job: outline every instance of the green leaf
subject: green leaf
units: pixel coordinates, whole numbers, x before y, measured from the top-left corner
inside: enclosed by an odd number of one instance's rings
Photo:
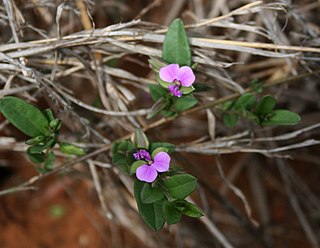
[[[112,163],[118,166],[120,170],[124,173],[128,175],[130,174],[130,169],[129,165],[133,163],[133,160],[131,163],[129,156],[132,155],[130,152],[131,151],[135,148],[131,142],[127,140],[123,140],[118,142],[117,142],[112,145]]]
[[[177,201],[173,202],[178,210],[183,214],[189,216],[189,217],[198,218],[204,215],[202,210],[198,207],[191,203],[186,201],[187,200],[182,200],[184,201]]]
[[[142,182],[138,180],[135,180],[134,187],[134,194],[138,207],[139,212],[141,216],[144,221],[152,230],[156,231],[160,230],[163,226],[165,222],[162,209],[163,201],[163,200],[158,201],[150,204],[146,204],[142,202],[141,197],[141,192],[145,183]]]
[[[46,108],[43,112],[43,113],[47,119],[49,123],[55,119],[52,111],[49,107],[47,110]]]
[[[60,130],[61,126],[61,120],[59,119],[56,119],[52,120],[49,124],[50,130],[52,130],[54,132],[58,132]]]
[[[236,125],[238,121],[239,117],[237,114],[224,114],[223,116],[223,120],[224,124],[228,127],[232,127]]]
[[[185,31],[183,22],[179,19],[175,19],[168,28],[163,45],[163,60],[171,64],[178,64],[181,66],[185,65],[190,66],[191,64],[191,54],[190,47],[189,45],[187,36]]]
[[[163,116],[170,118],[174,118],[178,115],[177,112],[166,110],[164,110],[161,112]]]
[[[152,187],[152,185],[148,184],[144,184],[144,185],[141,192],[141,201],[146,204],[151,203],[152,203],[156,202],[164,198],[164,195],[162,191],[157,187]]]
[[[196,89],[192,86],[188,87],[181,86],[180,89],[183,95],[185,95],[189,94],[195,90]]]
[[[234,107],[236,110],[240,110],[244,109],[247,110],[251,109],[254,104],[256,100],[254,95],[250,93],[246,93],[242,95],[235,101]]]
[[[163,209],[164,217],[167,223],[170,225],[178,223],[181,219],[182,215],[175,207],[172,202],[166,201],[165,201],[163,205]]]
[[[55,155],[51,150],[47,155],[44,165],[44,168],[47,170],[45,171],[50,171],[52,170],[54,166]]]
[[[157,148],[152,152],[151,157],[153,158],[160,152],[164,152],[168,153],[168,148],[164,147],[161,147]]]
[[[155,73],[159,73],[160,69],[163,67],[167,66],[167,64],[160,60],[154,57],[150,57],[150,59],[148,61],[151,66],[151,67]]]
[[[28,150],[31,154],[39,154],[43,153],[44,150],[48,148],[47,145],[35,145],[31,146]]]
[[[166,82],[160,79],[160,78],[159,74],[156,74],[156,78],[158,82],[163,88],[168,89],[169,86],[174,84],[167,82]]]
[[[42,136],[38,136],[28,140],[26,142],[27,145],[36,145],[43,141],[45,137],[41,135]]]
[[[147,164],[147,162],[143,160],[138,160],[131,164],[130,168],[130,172],[131,174],[135,174],[136,173],[136,169],[142,165]]]
[[[260,115],[265,115],[271,113],[274,108],[276,104],[276,102],[275,98],[271,95],[267,95],[262,98],[257,105],[255,112],[255,114]]]
[[[82,156],[86,154],[86,153],[83,148],[79,147],[69,143],[63,142],[61,142],[59,143],[60,151],[66,154],[73,155]]]
[[[168,102],[162,97],[158,99],[151,108],[147,116],[147,119],[150,119],[157,115],[159,113],[168,106]]]
[[[226,111],[229,110],[231,110],[234,105],[234,102],[232,101],[225,101],[227,102],[223,103],[223,105],[222,109]]]
[[[267,126],[282,125],[294,125],[299,123],[301,119],[299,115],[293,112],[286,110],[276,110],[272,112],[270,117],[267,120],[263,121],[262,121],[261,125]]]
[[[178,199],[183,199],[188,196],[195,190],[197,183],[197,179],[191,175],[189,174],[179,174],[171,177],[165,180],[165,185],[168,192],[173,198]]]
[[[45,154],[43,153],[38,154],[34,154],[30,152],[30,148],[28,148],[26,152],[27,155],[31,162],[32,161],[34,163],[39,164],[43,163],[45,160]]]
[[[154,142],[156,143],[152,143],[151,142],[150,147],[149,149],[152,154],[154,150],[158,148],[163,147],[167,149],[167,153],[172,153],[174,151],[175,147],[176,146],[170,143],[160,142]]]
[[[147,137],[141,128],[136,128],[134,132],[133,141],[134,146],[137,148],[143,148],[148,149],[149,147],[149,141]]]
[[[48,128],[49,123],[46,117],[39,109],[28,103],[16,97],[7,96],[0,99],[0,109],[3,114],[8,121],[21,131],[30,137],[34,137],[42,135],[49,135]]]
[[[174,103],[173,105],[176,111],[181,112],[185,110],[189,109],[196,105],[198,101],[197,100],[196,98],[191,95],[185,95],[187,96],[182,96],[178,98],[176,98]]]
[[[150,94],[152,99],[156,102],[157,101],[165,95],[169,94],[168,93],[168,91],[161,86],[159,85],[150,84],[149,87]]]

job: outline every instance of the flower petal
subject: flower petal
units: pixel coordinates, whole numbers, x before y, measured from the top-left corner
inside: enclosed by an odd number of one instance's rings
[[[156,154],[154,158],[154,163],[151,164],[151,167],[155,168],[158,172],[164,172],[168,171],[168,170],[170,166],[170,161],[171,159],[167,152],[160,152]]]
[[[195,76],[192,70],[189,66],[184,66],[179,69],[177,80],[178,79],[181,83],[181,85],[187,87],[191,86],[194,82],[195,80]]]
[[[154,181],[157,177],[158,173],[157,173],[156,169],[148,165],[143,165],[139,167],[138,167],[136,171],[136,176],[140,181],[144,181],[150,183]]]
[[[178,76],[179,69],[179,65],[177,64],[171,64],[169,65],[164,67],[160,69],[159,73],[160,79],[166,82],[170,82],[171,83],[175,81],[173,80],[176,80]]]

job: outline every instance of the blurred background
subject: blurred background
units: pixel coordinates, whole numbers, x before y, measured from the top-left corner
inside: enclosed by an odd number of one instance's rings
[[[184,218],[181,223],[153,232],[140,220],[132,193],[132,179],[124,175],[112,165],[109,150],[37,181],[26,188],[13,188],[37,176],[35,166],[25,156],[25,136],[0,116],[0,232],[0,247],[18,248],[49,247],[243,247],[319,247],[320,215],[319,110],[320,106],[319,67],[320,1],[310,0],[289,1],[187,0],[71,0],[67,1],[27,0],[3,0],[0,5],[0,96],[16,95],[43,109],[50,107],[62,121],[61,139],[77,144],[91,152],[133,131],[135,127],[145,127],[150,141],[163,141],[175,144],[174,163],[199,179],[199,184],[191,199],[203,209],[205,216],[200,219]],[[153,103],[148,92],[148,85],[156,82],[148,63],[150,56],[161,57],[161,46],[164,30],[176,16],[184,21],[197,67],[195,73],[204,90],[195,93],[200,105],[238,93],[254,84],[278,82],[276,86],[267,88],[259,95],[272,94],[277,98],[277,107],[297,112],[303,119],[297,126],[271,127],[259,127],[246,120],[231,129],[223,125],[220,106],[180,117],[162,125],[153,124],[160,118],[148,120],[143,116],[114,116],[106,111],[131,111],[150,108]],[[57,151],[56,168],[76,158],[64,156]],[[267,45],[277,44],[281,47]]]

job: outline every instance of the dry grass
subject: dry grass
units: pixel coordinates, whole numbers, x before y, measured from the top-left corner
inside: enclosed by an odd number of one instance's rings
[[[41,106],[50,106],[63,121],[64,128],[61,138],[90,149],[87,155],[67,162],[61,154],[53,172],[34,177],[19,186],[0,192],[6,194],[15,191],[33,189],[37,182],[58,172],[66,171],[70,177],[76,172],[86,175],[92,175],[92,181],[100,200],[104,217],[111,219],[109,226],[122,226],[127,232],[131,232],[148,247],[282,247],[282,242],[287,242],[291,248],[296,243],[318,247],[319,226],[315,225],[320,207],[319,186],[313,184],[319,177],[319,156],[312,154],[319,146],[319,87],[317,76],[319,72],[319,27],[316,19],[320,4],[313,1],[301,1],[301,5],[287,5],[280,3],[265,4],[261,1],[209,1],[192,0],[160,1],[150,1],[148,5],[138,1],[48,1],[33,0],[23,4],[18,1],[3,0],[0,10],[1,38],[0,53],[0,96],[16,95]],[[112,142],[129,137],[136,126],[143,128],[151,140],[169,141],[177,145],[176,163],[199,177],[200,187],[194,198],[205,210],[206,216],[198,221],[187,221],[158,233],[151,233],[142,223],[137,214],[132,194],[132,181],[111,165],[109,152]],[[206,84],[212,90],[196,93],[200,104],[175,119],[165,118],[150,121],[145,118],[152,104],[148,95],[148,85],[157,83],[147,63],[147,57],[161,57],[161,46],[167,25],[176,16],[183,16],[193,52],[193,61],[198,64],[196,71],[198,81]],[[265,93],[275,94],[280,106],[298,112],[304,120],[298,126],[284,128],[266,128],[256,127],[245,121],[232,130],[223,126],[217,107],[222,103],[250,90],[249,83],[254,80],[260,80],[265,86]],[[1,124],[0,150],[23,153],[26,148],[5,120]],[[279,223],[276,217],[272,195],[281,196],[280,211],[288,211]],[[110,241],[109,247],[122,247],[118,237]],[[300,167],[313,168],[308,172],[301,172]],[[120,236],[119,229],[114,227],[114,236]],[[128,21],[119,22],[119,15]],[[224,156],[220,160],[220,154],[236,154]],[[107,17],[103,16],[102,9],[108,13]],[[286,159],[295,158],[299,163]],[[131,19],[136,16],[142,19]]]

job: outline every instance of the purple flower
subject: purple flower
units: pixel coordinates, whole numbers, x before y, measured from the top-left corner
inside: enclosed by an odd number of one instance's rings
[[[133,154],[134,158],[137,160],[144,160],[149,161],[151,160],[151,156],[150,155],[147,151],[143,149],[144,150],[140,150]]]
[[[136,173],[137,178],[141,181],[144,181],[150,183],[154,181],[157,177],[158,176],[158,172],[165,172],[169,170],[171,157],[165,152],[159,152],[154,156],[153,161],[151,160],[147,162],[149,163],[143,164],[137,168]],[[148,152],[144,150],[146,152],[149,154]]]
[[[177,85],[169,85],[168,88],[171,94],[177,97],[181,97],[182,96],[182,92],[179,90],[179,86]]]
[[[160,79],[166,82],[171,83],[173,84],[169,86],[168,87],[168,88],[171,94],[180,98],[182,94],[183,93],[179,90],[181,86],[188,87],[192,86],[195,80],[195,76],[192,70],[189,66],[183,66],[179,68],[179,64],[171,64],[169,65],[164,67],[160,69],[159,73]]]

